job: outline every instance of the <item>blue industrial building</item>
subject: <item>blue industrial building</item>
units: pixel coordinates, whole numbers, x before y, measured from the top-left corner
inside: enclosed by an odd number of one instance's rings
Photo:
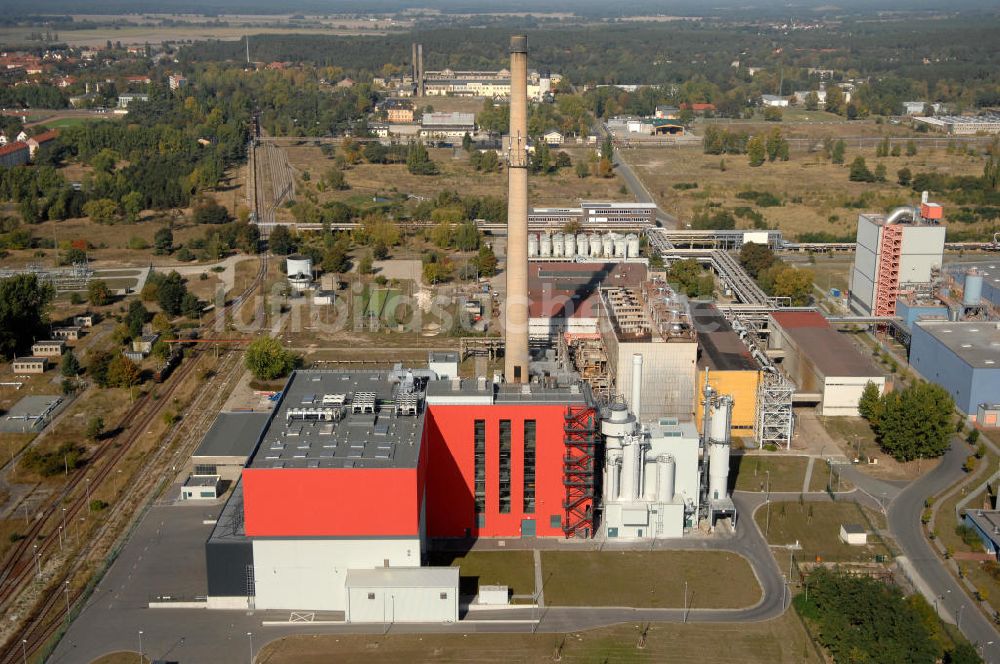
[[[912,330],[914,324],[919,320],[931,319],[948,320],[952,317],[947,305],[935,298],[926,298],[922,299],[899,297],[896,304],[896,315],[900,318],[903,325],[907,330]]]
[[[977,287],[979,297],[996,306],[1000,306],[1000,262],[995,262],[972,263],[973,264],[964,263],[948,269],[951,274],[961,288],[965,289],[966,280],[969,276],[969,268],[975,268],[977,275],[973,278],[981,284]]]
[[[920,321],[913,326],[910,350],[910,364],[923,378],[942,386],[951,394],[960,410],[974,419],[979,404],[997,402],[1000,391],[1000,323],[982,321],[968,322]]]

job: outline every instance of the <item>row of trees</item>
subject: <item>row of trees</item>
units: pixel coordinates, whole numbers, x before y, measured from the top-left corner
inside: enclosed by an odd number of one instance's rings
[[[741,249],[739,259],[741,264],[750,276],[754,278],[766,293],[773,296],[789,298],[793,306],[805,306],[811,302],[813,286],[813,274],[811,270],[794,267],[778,259],[767,245],[755,243],[745,243]]]

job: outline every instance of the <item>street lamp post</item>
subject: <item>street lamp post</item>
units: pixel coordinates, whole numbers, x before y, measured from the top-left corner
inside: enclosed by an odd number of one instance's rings
[[[138,629],[139,652],[140,656],[140,661],[139,659],[140,664],[144,663],[144,655],[142,643],[142,639],[143,631]]]
[[[688,583],[685,579],[684,588],[684,609],[683,622],[686,623],[688,619]]]
[[[26,649],[26,647],[27,639],[22,639],[22,654],[23,664],[27,664]]]
[[[66,605],[66,620],[68,626],[70,619],[70,608],[69,595],[70,593],[69,580],[65,580],[64,593]]]
[[[254,652],[252,636],[252,632],[248,630],[247,635],[249,640],[250,650],[250,664],[253,664],[254,658]]]

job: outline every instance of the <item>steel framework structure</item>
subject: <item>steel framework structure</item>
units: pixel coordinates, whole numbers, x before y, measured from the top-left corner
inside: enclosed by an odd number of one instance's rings
[[[794,393],[794,386],[779,373],[764,372],[758,387],[757,419],[755,425],[755,438],[761,446],[768,444],[789,447],[793,428],[792,398]]]
[[[593,507],[596,490],[596,478],[595,465],[597,450],[597,414],[595,408],[588,406],[568,406],[564,418],[564,438],[565,448],[563,462],[565,491],[563,529],[566,538],[577,537],[589,538],[594,536],[594,524]]]
[[[0,278],[5,278],[22,274],[35,274],[38,280],[51,283],[57,292],[86,290],[94,272],[86,261],[74,263],[72,267],[62,268],[45,268],[38,264],[31,264],[23,269],[10,269],[0,270]]]
[[[872,313],[876,316],[895,316],[896,302],[899,293],[899,275],[902,247],[902,227],[897,225],[889,224],[881,227],[880,250],[876,283],[875,304]]]

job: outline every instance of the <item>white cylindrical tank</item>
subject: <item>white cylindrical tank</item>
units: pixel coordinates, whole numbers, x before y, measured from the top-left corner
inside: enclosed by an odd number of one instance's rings
[[[622,454],[621,448],[607,451],[605,473],[606,477],[605,482],[605,500],[618,500],[620,492],[620,485]]]
[[[709,500],[722,500],[728,496],[728,482],[730,447],[729,443],[720,443],[712,441],[709,447]]]
[[[564,237],[564,256],[567,258],[574,258],[577,252],[576,245],[576,235],[572,233],[566,233]]]
[[[560,232],[553,235],[551,240],[552,252],[552,257],[562,257],[564,254],[564,234]]]
[[[619,496],[622,501],[635,501],[639,498],[641,487],[642,440],[640,436],[628,435],[623,441],[621,483]]]
[[[626,242],[624,236],[617,234],[613,235],[614,256],[617,258],[625,258],[626,252]]]
[[[643,356],[637,352],[632,355],[632,367],[631,382],[630,401],[629,405],[637,423],[641,421],[642,393],[643,363]]]
[[[589,255],[589,240],[587,234],[581,232],[576,235],[576,244],[577,256],[586,257]]]
[[[963,300],[963,305],[968,307],[980,305],[982,296],[983,278],[983,274],[973,268],[966,272],[964,285]]]
[[[600,257],[602,254],[602,237],[597,233],[589,235],[589,241],[590,249],[589,253],[591,257]]]
[[[624,436],[632,433],[635,429],[635,420],[633,416],[629,414],[627,407],[623,404],[617,403],[612,405],[610,415],[601,421],[601,432],[606,438],[606,449],[621,449]]]
[[[539,240],[537,234],[532,233],[528,235],[528,253],[529,257],[537,257],[539,253]]]
[[[669,503],[673,501],[675,490],[675,474],[676,470],[674,456],[667,454],[662,454],[656,458],[657,468],[657,483],[656,494],[657,502],[662,503]]]
[[[539,246],[540,244],[540,250],[539,255],[542,257],[552,257],[552,238],[550,234],[545,233],[540,236]]]
[[[727,395],[716,398],[711,415],[710,435],[709,436],[710,440],[717,442],[724,442],[728,443],[730,439],[732,398]]]
[[[609,258],[614,256],[614,234],[609,232],[602,236],[602,255]]]
[[[639,257],[640,251],[640,241],[638,235],[631,233],[626,236],[626,258],[635,258]]]
[[[312,282],[312,259],[301,255],[291,255],[286,258],[286,272],[288,280],[292,288],[299,291],[306,290]]]

